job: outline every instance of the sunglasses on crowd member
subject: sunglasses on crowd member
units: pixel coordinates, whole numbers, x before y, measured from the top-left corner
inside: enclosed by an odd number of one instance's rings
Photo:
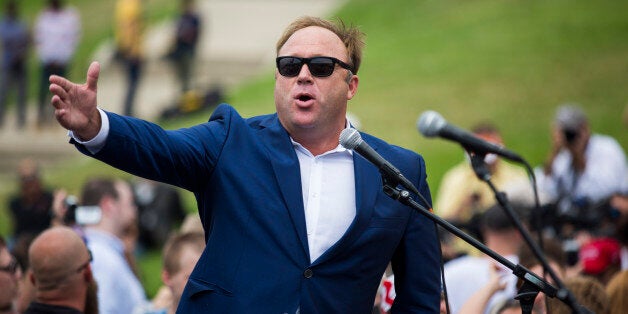
[[[291,56],[276,57],[277,69],[282,76],[289,77],[296,77],[300,72],[303,64],[307,64],[309,72],[316,77],[328,77],[333,73],[336,64],[337,64],[346,69],[352,71],[352,67],[348,64],[342,61],[332,57],[324,57],[324,56],[309,58],[303,58]]]
[[[5,272],[11,274],[15,274],[19,266],[19,265],[17,261],[13,256],[12,258],[8,265],[0,267],[0,272]]]

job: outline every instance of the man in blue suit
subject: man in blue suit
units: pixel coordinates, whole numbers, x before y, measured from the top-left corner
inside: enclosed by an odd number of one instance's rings
[[[302,17],[291,23],[277,43],[275,99],[277,113],[244,119],[229,105],[220,105],[206,123],[179,130],[165,130],[152,123],[97,109],[96,94],[99,65],[93,62],[87,73],[87,83],[79,85],[57,76],[50,77],[56,119],[71,133],[72,141],[81,152],[136,175],[182,187],[195,193],[207,241],[207,246],[190,277],[180,302],[178,313],[371,313],[379,282],[390,261],[395,274],[397,295],[393,313],[438,313],[440,287],[439,272],[440,258],[435,226],[428,218],[383,194],[381,176],[376,167],[360,156],[339,146],[339,135],[343,129],[351,127],[346,119],[347,103],[357,92],[363,35],[358,29],[312,17]],[[418,187],[421,194],[431,202],[423,158],[415,153],[386,143],[370,135],[362,134],[364,140],[395,166]]]

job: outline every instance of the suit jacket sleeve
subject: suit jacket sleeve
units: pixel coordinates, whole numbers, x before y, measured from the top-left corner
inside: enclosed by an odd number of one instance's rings
[[[184,188],[191,191],[196,191],[207,182],[206,178],[210,176],[225,143],[231,116],[235,112],[231,107],[223,105],[218,107],[208,122],[188,128],[173,130],[166,130],[153,123],[130,117],[126,117],[107,112],[110,123],[110,130],[105,146],[97,153],[93,157],[119,169],[141,177],[170,184]],[[92,155],[83,145],[76,144],[78,150],[87,155]]]
[[[440,251],[436,231],[436,224],[420,213],[410,207],[411,212],[410,219],[400,243],[393,256],[392,265],[395,276],[395,286],[396,296],[391,313],[415,313],[438,312],[440,297]],[[422,157],[416,156],[416,161],[407,171],[418,171],[418,189],[428,202],[431,209],[431,202],[430,191],[426,179],[425,163]],[[426,206],[419,198],[418,203]]]

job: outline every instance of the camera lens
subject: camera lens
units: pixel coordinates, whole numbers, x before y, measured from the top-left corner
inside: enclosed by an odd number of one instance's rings
[[[566,129],[567,130],[563,130],[563,132],[565,139],[567,142],[568,143],[572,143],[576,140],[578,136],[578,132],[576,130],[572,130]]]

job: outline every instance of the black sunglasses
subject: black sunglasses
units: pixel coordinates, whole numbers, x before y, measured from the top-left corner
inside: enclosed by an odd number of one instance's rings
[[[307,64],[309,72],[316,77],[329,77],[333,72],[335,68],[335,63],[346,69],[352,71],[352,67],[348,64],[342,61],[332,57],[323,57],[303,58],[291,56],[276,57],[277,69],[282,76],[289,77],[296,77],[300,72],[303,64]]]
[[[15,274],[19,266],[19,265],[15,258],[12,257],[12,258],[8,265],[6,266],[0,267],[0,272],[6,272],[10,274]]]

